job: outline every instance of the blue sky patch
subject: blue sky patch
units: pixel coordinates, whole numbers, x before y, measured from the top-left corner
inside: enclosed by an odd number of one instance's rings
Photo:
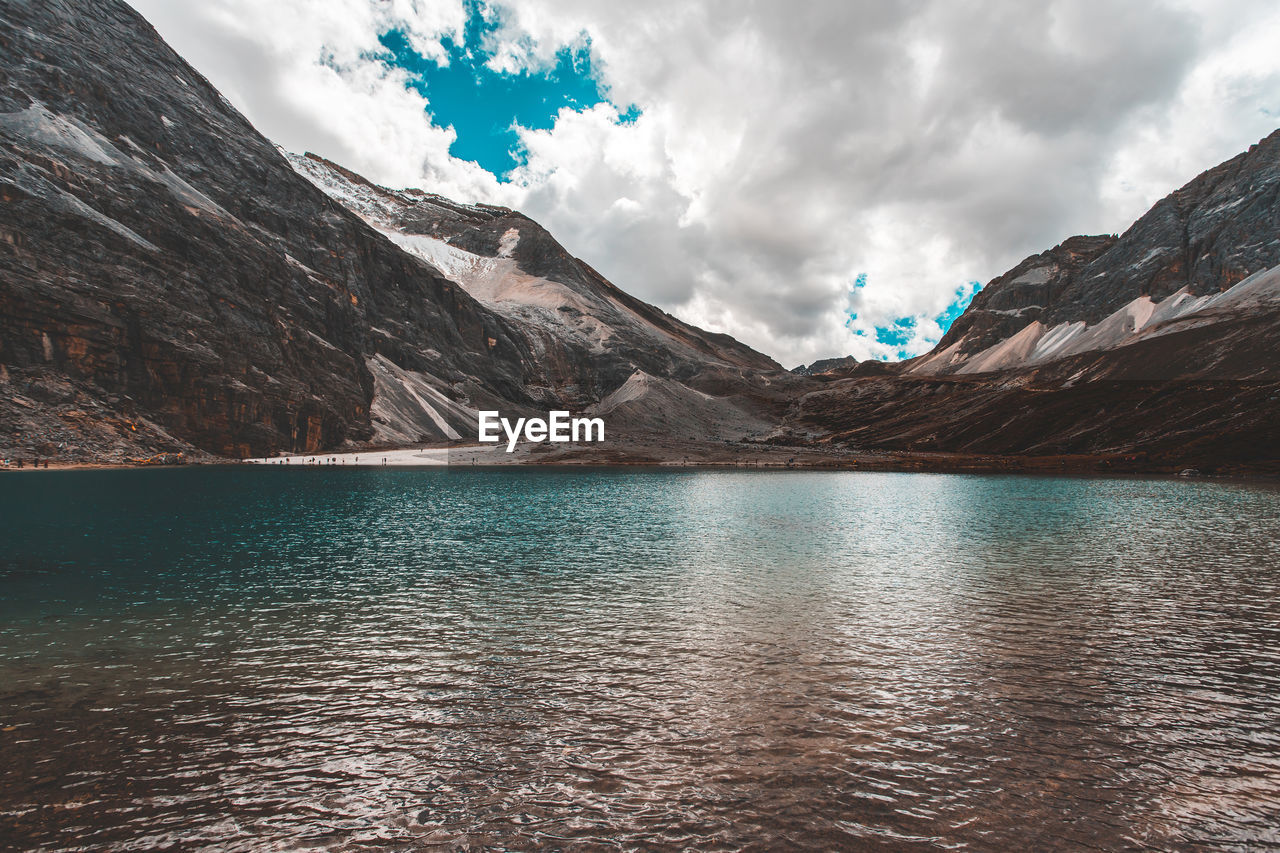
[[[592,61],[590,39],[584,36],[579,45],[562,47],[556,54],[553,67],[511,74],[495,71],[485,65],[494,56],[485,43],[501,26],[501,9],[475,0],[467,0],[468,18],[461,41],[446,36],[441,43],[449,62],[444,66],[414,50],[403,30],[394,29],[382,34],[379,39],[386,52],[382,60],[409,73],[412,87],[428,100],[428,112],[437,126],[453,126],[458,135],[449,152],[460,159],[473,161],[505,181],[513,169],[526,161],[514,125],[541,130],[551,129],[561,108],[584,110],[608,101],[606,88],[601,84]],[[641,115],[633,104],[620,112],[620,123],[632,123]]]
[[[886,345],[900,348],[909,343],[915,333],[916,319],[912,317],[905,317],[897,320],[891,325],[875,327],[877,341]]]
[[[898,318],[890,324],[874,327],[874,339],[879,343],[895,349],[895,359],[906,359],[915,355],[904,348],[915,338],[918,324],[926,318],[922,315]],[[968,306],[981,287],[980,282],[972,281],[956,289],[952,302],[934,320],[944,334]],[[846,325],[855,335],[866,336],[866,331],[853,327],[859,316],[855,311],[849,311]],[[852,287],[853,291],[866,287],[868,277],[864,273],[857,276]],[[880,355],[881,360],[889,360],[889,355]]]
[[[953,322],[961,315],[981,288],[981,284],[977,281],[971,281],[956,290],[954,301],[940,314],[935,319],[944,333],[948,331]]]

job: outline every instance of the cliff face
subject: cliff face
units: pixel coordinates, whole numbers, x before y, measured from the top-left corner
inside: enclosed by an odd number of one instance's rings
[[[372,380],[364,360],[375,353],[465,386],[479,373],[491,390],[519,399],[525,371],[520,349],[503,323],[451,283],[405,254],[294,173],[285,159],[130,9],[117,2],[0,3],[0,35],[5,65],[0,97],[0,248],[0,359],[21,397],[32,383],[53,383],[88,415],[112,410],[163,448],[168,437],[232,457],[284,447],[307,451],[369,436]],[[45,424],[46,443],[76,444],[75,422]]]
[[[381,191],[327,163],[287,159],[160,39],[141,17],[117,0],[25,2],[0,1],[0,372],[0,441],[8,451],[90,459],[194,449],[230,456],[316,450],[361,441],[403,442],[456,436],[474,427],[475,408],[579,408],[602,400],[637,371],[738,392],[778,366],[730,339],[699,332],[621,293],[564,251],[536,224],[514,212],[457,205],[421,194]],[[388,205],[383,219],[350,208],[319,188],[327,181],[382,196]],[[439,258],[489,261],[491,275],[479,282]],[[503,295],[519,281],[537,294],[527,299]]]

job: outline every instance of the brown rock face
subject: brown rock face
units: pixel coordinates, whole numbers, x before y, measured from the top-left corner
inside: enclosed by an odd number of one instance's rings
[[[1176,472],[1188,466],[1207,472],[1280,472],[1280,364],[1260,365],[1254,345],[1280,352],[1280,324],[1259,318],[1220,326],[1199,327],[1106,352],[1084,353],[1041,367],[975,376],[894,376],[844,379],[800,397],[787,422],[790,431],[821,434],[820,443],[866,450],[1031,456],[1064,455],[1123,456],[1125,470]]]
[[[1030,322],[1038,320],[1053,306],[1057,306],[1083,269],[1115,244],[1117,238],[1105,236],[1074,236],[1050,250],[1027,258],[1014,268],[995,279],[975,295],[969,307],[953,324],[935,349],[942,350],[959,341],[961,354],[975,354],[1015,334]]]

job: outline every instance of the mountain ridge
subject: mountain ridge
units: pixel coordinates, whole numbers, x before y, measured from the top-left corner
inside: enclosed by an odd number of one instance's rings
[[[930,354],[894,366],[832,358],[792,372],[727,336],[700,330],[619,290],[530,218],[505,207],[461,204],[419,189],[385,189],[322,157],[290,154],[275,147],[120,0],[30,4],[0,0],[0,332],[0,448],[5,455],[116,462],[155,455],[213,459],[468,440],[482,407],[523,415],[555,408],[609,414],[612,455],[579,456],[587,461],[666,462],[699,454],[727,465],[770,448],[805,448],[807,464],[897,464],[893,453],[1122,459],[1127,470],[1171,470],[1188,463],[1207,470],[1280,470],[1280,131],[1159,201],[1124,234],[1074,237],[1023,261],[983,289]]]
[[[867,376],[864,363],[822,363],[824,388],[801,394],[779,431],[779,440],[805,439],[837,448],[879,452],[1073,458],[1072,465],[1088,468],[1101,460],[1128,470],[1280,471],[1280,130],[1244,152],[1204,172],[1157,203],[1121,235],[1077,236],[1024,260],[985,286],[930,353],[891,366],[884,376]]]
[[[977,372],[1034,364],[1062,356],[1125,344],[1124,335],[1084,334],[1111,319],[1132,306],[1131,331],[1139,332],[1151,314],[1138,321],[1137,315],[1163,306],[1160,322],[1204,308],[1208,298],[1223,293],[1247,278],[1280,265],[1280,130],[1276,130],[1238,155],[1206,170],[1156,203],[1121,235],[1073,236],[1048,251],[1030,256],[983,287],[931,352],[912,361],[905,371],[915,374]],[[1039,323],[1042,334],[1025,334],[1026,352],[999,359],[992,349],[1030,328]],[[1035,347],[1043,338],[1047,346]]]

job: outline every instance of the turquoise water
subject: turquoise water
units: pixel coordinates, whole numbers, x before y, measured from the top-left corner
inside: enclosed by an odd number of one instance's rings
[[[1260,484],[833,472],[555,470],[197,469],[13,473],[0,480],[0,848],[422,849],[494,848],[887,849],[1276,848],[1280,835],[1280,489]]]

